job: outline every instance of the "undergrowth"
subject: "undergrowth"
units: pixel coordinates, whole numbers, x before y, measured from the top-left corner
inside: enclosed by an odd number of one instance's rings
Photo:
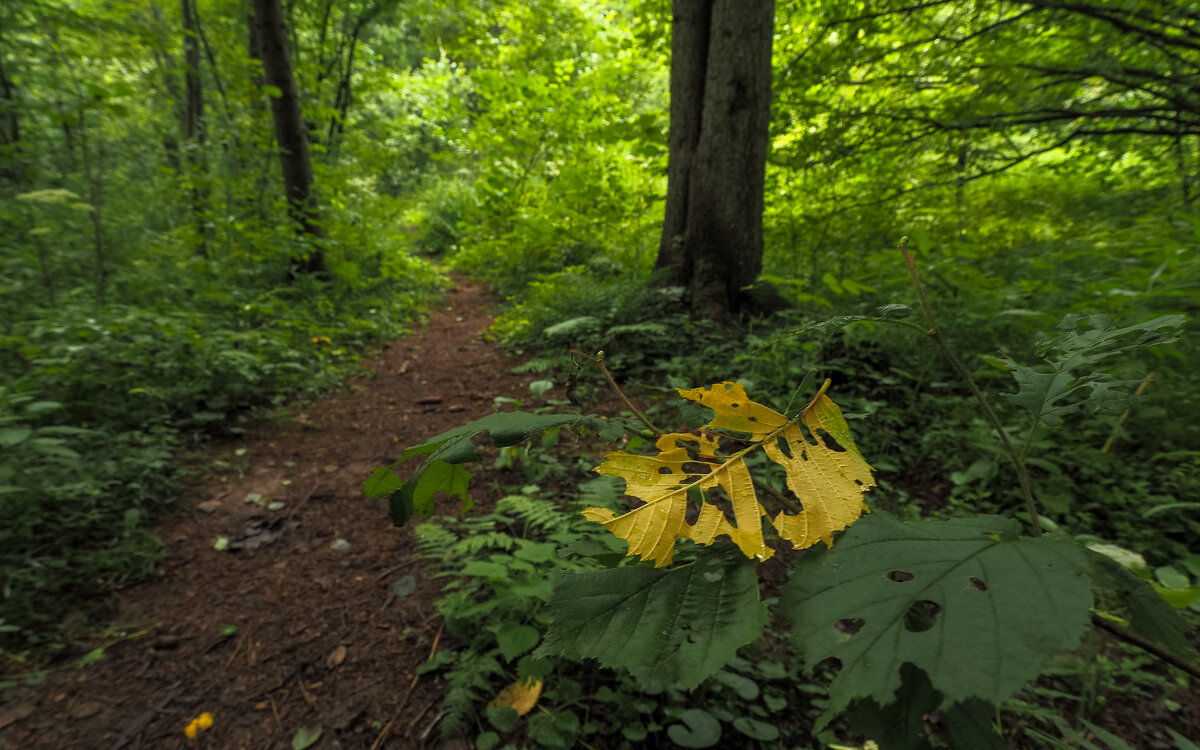
[[[0,649],[12,659],[40,661],[85,635],[109,614],[112,589],[153,573],[164,547],[149,529],[152,520],[177,499],[181,477],[178,452],[217,433],[236,433],[247,409],[333,388],[347,374],[361,369],[361,353],[374,343],[403,334],[437,284],[432,270],[399,285],[394,279],[350,289],[307,278],[289,286],[244,287],[196,282],[177,289],[177,301],[154,297],[132,303],[99,306],[86,299],[72,299],[13,318],[0,334],[0,577]]]

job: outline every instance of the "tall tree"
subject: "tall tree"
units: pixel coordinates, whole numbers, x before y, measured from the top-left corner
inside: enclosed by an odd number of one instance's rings
[[[203,96],[200,66],[200,44],[197,14],[194,0],[181,0],[181,8],[185,73],[184,78],[185,101],[182,110],[181,128],[188,161],[192,210],[197,232],[197,251],[200,256],[208,257],[208,235],[205,216],[206,192],[203,186],[205,168],[203,150],[206,137]]]
[[[740,289],[754,281],[762,269],[763,236],[762,229],[764,176],[770,116],[774,0],[674,0],[671,53],[669,158],[666,208],[656,268],[666,270],[666,282],[687,288],[693,310],[716,320],[726,320],[737,308]]]
[[[289,212],[300,234],[309,241],[309,250],[304,259],[293,266],[292,272],[324,273],[325,259],[321,245],[322,233],[316,221],[316,205],[313,193],[313,171],[306,130],[301,111],[280,0],[253,0],[255,24],[266,86],[273,87],[271,102],[273,118]]]

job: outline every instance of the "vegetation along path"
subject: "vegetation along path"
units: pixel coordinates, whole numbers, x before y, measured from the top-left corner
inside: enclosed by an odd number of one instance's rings
[[[528,376],[514,376],[501,348],[483,340],[490,302],[482,285],[461,282],[420,333],[384,348],[370,378],[292,413],[286,423],[259,423],[241,438],[214,447],[213,453],[232,458],[220,472],[196,479],[182,508],[158,529],[170,549],[157,580],[122,591],[117,621],[128,633],[114,632],[98,663],[86,669],[61,671],[0,710],[0,748],[289,748],[298,731],[323,731],[322,747],[395,748],[417,746],[439,717],[440,690],[433,676],[418,679],[414,669],[440,647],[439,621],[432,604],[441,585],[424,574],[409,529],[392,530],[381,503],[363,500],[361,486],[371,467],[396,458],[404,447],[492,411],[493,395],[523,393]],[[184,734],[190,721],[204,712],[212,713],[214,724],[192,743]],[[487,477],[476,476],[477,495],[487,494]],[[213,547],[217,539],[227,540],[224,552]]]

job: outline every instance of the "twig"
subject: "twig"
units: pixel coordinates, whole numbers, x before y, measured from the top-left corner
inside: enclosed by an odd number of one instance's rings
[[[413,555],[411,558],[400,564],[387,569],[377,576],[376,583],[381,582],[386,578],[392,574],[399,571],[420,560],[420,556]]]
[[[926,297],[916,269],[914,258],[908,249],[908,237],[902,237],[898,247],[907,267],[921,307],[930,326],[930,334],[949,361],[960,378],[969,388],[982,407],[986,419],[995,431],[1014,467],[1026,509],[1030,517],[1032,536],[1042,536],[1040,519],[1036,503],[1033,497],[1031,486],[1026,467],[1013,446],[1001,422],[971,376],[952,349],[942,336],[931,307]]]
[[[279,731],[282,734],[284,730],[276,704],[272,696],[268,694],[267,696],[272,712],[275,721]]]
[[[662,436],[663,432],[651,422],[649,418],[634,405],[615,381],[605,366],[602,351],[596,357],[571,348],[570,353],[582,357],[595,365],[606,380],[609,386],[639,420],[658,437]]]
[[[436,698],[426,705],[424,709],[410,722],[405,732],[405,736],[409,736],[415,726],[433,706],[438,702]],[[441,716],[439,712],[437,719],[440,720]]]
[[[1200,667],[1188,662],[1138,634],[1131,632],[1092,612],[1091,619],[1093,623],[1119,639],[1137,647],[1184,671],[1196,679],[1200,679]]]
[[[441,710],[434,718],[422,733],[419,738],[421,742],[424,742],[432,731],[441,720],[443,718],[445,711]]]
[[[304,684],[302,675],[297,675],[297,682],[303,697],[305,701],[311,705],[315,705],[316,700],[309,692]]]
[[[413,693],[420,675],[414,674],[405,695],[397,706],[392,717],[382,729],[371,746],[369,750],[377,750],[386,739],[392,727]],[[444,620],[440,624],[432,644],[428,659],[432,659],[436,652],[444,625]],[[415,719],[409,726],[405,734],[409,733],[416,722]],[[418,720],[433,704],[431,703],[417,718]]]

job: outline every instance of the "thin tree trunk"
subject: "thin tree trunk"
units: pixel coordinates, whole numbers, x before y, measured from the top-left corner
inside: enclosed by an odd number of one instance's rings
[[[16,87],[5,71],[3,64],[3,49],[2,38],[0,38],[0,114],[4,115],[0,121],[0,146],[4,147],[0,155],[3,174],[12,184],[20,185],[25,183],[21,141],[20,110],[16,95]]]
[[[292,272],[322,273],[325,269],[324,255],[320,245],[322,234],[316,220],[316,208],[313,193],[313,173],[307,137],[291,62],[280,0],[252,0],[266,84],[277,89],[279,95],[270,97],[276,137],[280,152],[280,160],[289,211],[300,235],[309,241],[310,249],[305,259],[293,265]]]
[[[204,160],[204,147],[206,139],[201,74],[200,44],[197,26],[194,0],[181,0],[185,73],[185,102],[181,126],[187,158],[191,205],[197,241],[196,251],[199,256],[207,258],[209,254],[206,208],[208,197],[204,187],[206,167]]]
[[[969,143],[964,143],[959,146],[955,167],[955,204],[958,234],[960,239],[966,237],[966,199],[965,190],[969,153]]]

